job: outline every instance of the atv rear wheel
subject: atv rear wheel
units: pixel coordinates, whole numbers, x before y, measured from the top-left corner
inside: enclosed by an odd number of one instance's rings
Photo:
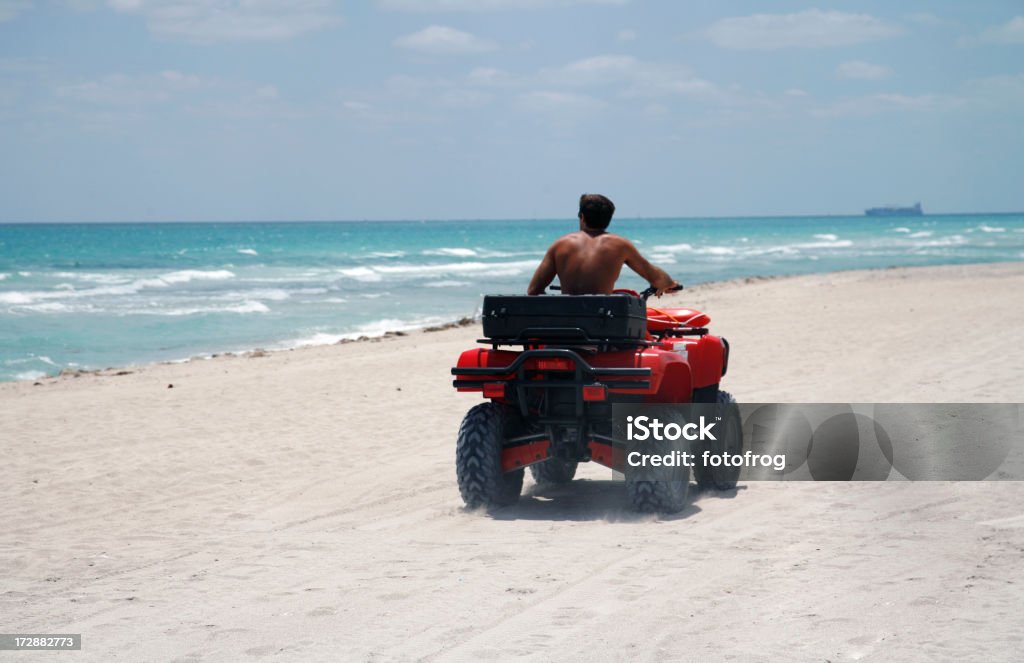
[[[578,465],[578,461],[564,460],[555,456],[544,461],[529,466],[532,477],[539,486],[558,486],[569,482],[574,478]]]
[[[502,449],[505,437],[506,408],[490,401],[473,407],[465,416],[459,430],[456,452],[456,462],[457,478],[460,494],[467,507],[495,507],[515,504],[521,492],[525,470],[520,469],[505,473],[501,466]]]
[[[687,464],[674,467],[648,467],[632,468],[625,472],[625,487],[633,509],[640,512],[651,513],[675,513],[683,509],[687,503],[690,478],[690,468]],[[651,440],[649,449],[644,450],[654,455],[672,454],[678,446],[669,440]]]
[[[689,481],[689,473],[687,469],[685,478],[681,480],[664,481],[646,480],[626,480],[626,489],[632,508],[636,511],[646,513],[676,513],[685,507],[687,500]]]
[[[736,400],[726,391],[718,390],[715,411],[715,416],[721,420],[723,433],[717,436],[718,440],[708,441],[703,445],[694,447],[696,458],[694,469],[694,475],[701,490],[730,490],[735,488],[741,470],[741,466],[704,466],[701,461],[704,449],[715,455],[734,455],[743,453],[742,425]]]

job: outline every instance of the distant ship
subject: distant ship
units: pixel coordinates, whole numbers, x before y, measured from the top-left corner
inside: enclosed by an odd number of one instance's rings
[[[866,216],[923,216],[923,211],[920,201],[914,205],[908,207],[892,205],[881,207],[870,208],[865,210]]]

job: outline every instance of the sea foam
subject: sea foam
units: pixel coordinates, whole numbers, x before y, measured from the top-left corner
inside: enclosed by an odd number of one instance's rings
[[[154,277],[136,279],[130,282],[113,285],[106,285],[85,289],[66,289],[0,292],[0,304],[32,304],[39,301],[60,299],[131,295],[150,288],[166,288],[170,286],[185,284],[197,280],[221,280],[233,278],[235,274],[227,270],[182,270],[167,273]]]
[[[474,257],[478,255],[476,250],[468,248],[442,248],[438,249],[431,249],[422,251],[422,255],[433,256],[469,257]]]

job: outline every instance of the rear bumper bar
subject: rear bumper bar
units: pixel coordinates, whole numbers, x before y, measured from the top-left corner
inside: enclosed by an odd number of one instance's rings
[[[574,362],[576,376],[596,379],[603,376],[616,377],[646,377],[651,375],[651,368],[616,368],[594,367],[589,364],[577,353],[568,349],[549,348],[523,351],[511,364],[506,366],[482,367],[456,367],[451,369],[452,375],[459,376],[491,376],[498,377],[521,373],[526,362],[532,359],[547,358],[561,358],[568,359]]]
[[[456,367],[451,369],[453,376],[475,379],[454,379],[453,386],[459,389],[483,388],[483,382],[502,382],[515,391],[516,399],[523,416],[527,415],[526,389],[572,389],[575,393],[577,418],[583,415],[584,405],[582,390],[584,386],[599,383],[611,389],[644,391],[650,389],[651,383],[650,379],[614,379],[619,378],[649,378],[652,373],[650,368],[610,368],[590,366],[577,352],[562,348],[545,348],[524,351],[511,363],[505,366],[479,367]],[[527,371],[546,372],[539,369],[527,369],[527,363],[533,359],[560,358],[572,361],[574,366],[572,379],[539,379],[535,376],[527,377]]]

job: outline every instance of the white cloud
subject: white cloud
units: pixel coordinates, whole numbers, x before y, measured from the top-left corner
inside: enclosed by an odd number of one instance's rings
[[[438,103],[445,107],[458,109],[477,108],[484,106],[491,102],[494,98],[492,94],[476,90],[455,88],[442,92],[437,99]]]
[[[207,86],[199,77],[175,71],[165,71],[155,75],[131,76],[120,74],[111,74],[92,80],[58,86],[55,91],[58,97],[99,105],[124,106],[139,106],[164,103],[182,95]]]
[[[84,117],[106,117],[112,121],[118,117],[139,119],[161,108],[210,116],[255,117],[259,115],[281,117],[296,116],[296,111],[280,100],[280,93],[275,86],[206,78],[175,70],[167,70],[159,73],[140,75],[110,74],[89,80],[60,84],[53,88],[54,95],[61,101],[60,110]]]
[[[722,19],[706,29],[706,36],[719,47],[742,50],[769,50],[787,48],[815,48],[847,46],[893,36],[900,33],[902,29],[869,15],[811,9],[789,14],[760,14]]]
[[[256,89],[254,94],[256,98],[264,100],[275,100],[279,98],[280,94],[276,86],[270,85],[265,85]]]
[[[989,112],[1019,114],[1024,111],[1024,73],[1009,75],[1000,75],[969,80],[953,93],[912,95],[895,93],[877,94],[846,98],[812,109],[810,114],[823,117],[866,116],[898,112],[932,113],[941,112],[962,112],[966,110],[978,110]]]
[[[387,79],[384,86],[388,93],[400,97],[415,97],[427,94],[436,94],[438,90],[446,90],[452,88],[454,84],[451,80],[441,77],[421,77],[405,75],[396,75]]]
[[[310,32],[338,25],[342,19],[334,12],[332,0],[108,0],[107,4],[116,11],[144,16],[149,29],[158,36],[200,42],[285,40]]]
[[[63,6],[72,11],[81,13],[95,11],[110,3],[102,0],[61,0]]]
[[[519,79],[515,76],[506,71],[500,69],[488,67],[478,67],[471,70],[467,77],[468,82],[474,85],[489,87],[505,87],[516,84]]]
[[[382,9],[413,12],[429,12],[464,11],[477,12],[532,9],[542,9],[580,4],[607,5],[626,5],[630,0],[378,0],[378,4]]]
[[[717,87],[708,81],[695,76],[689,69],[681,65],[653,63],[640,60],[632,56],[618,55],[601,55],[575,61],[561,67],[542,71],[538,78],[542,83],[564,87],[585,87],[614,86],[620,95],[626,97],[654,97],[678,94],[688,96],[712,96],[718,93]]]
[[[548,75],[554,78],[558,82],[570,85],[589,85],[615,82],[638,75],[643,66],[640,60],[632,56],[614,55],[599,55],[575,61],[554,70],[548,70]]]
[[[677,96],[701,97],[724,100],[724,93],[718,86],[694,75],[690,69],[682,65],[645,61],[629,55],[605,54],[573,61],[558,67],[544,69],[532,74],[518,75],[499,69],[484,67],[475,68],[467,75],[466,82],[477,87],[532,89],[536,91],[550,90],[568,92],[586,89],[605,98],[612,96],[629,99]]]
[[[677,63],[650,61],[624,54],[605,54],[569,62],[561,66],[526,72],[513,71],[487,66],[471,68],[461,77],[393,76],[380,85],[361,90],[353,89],[339,91],[339,106],[350,116],[361,115],[380,124],[385,117],[390,123],[437,122],[442,117],[437,110],[486,107],[532,113],[543,116],[544,120],[575,124],[576,119],[610,109],[653,117],[668,114],[680,108],[679,101],[697,102],[719,108],[715,121],[756,121],[769,113],[777,115],[790,109],[785,100],[793,96],[746,92],[738,86],[721,86],[697,76],[688,68]],[[360,104],[373,103],[373,117]]]
[[[31,8],[33,4],[31,0],[0,0],[0,23],[14,19],[21,13]]]
[[[497,85],[490,86],[486,83],[474,84],[472,78],[458,80],[442,77],[396,75],[389,78],[379,87],[361,90],[353,89],[340,91],[339,101],[345,115],[376,126],[417,125],[434,125],[451,117],[452,111],[474,110],[489,105],[503,89]],[[491,73],[481,68],[479,75],[485,82]]]
[[[342,103],[342,106],[348,110],[361,113],[365,113],[372,112],[374,109],[373,105],[365,102],[347,100]]]
[[[445,26],[434,25],[418,32],[398,38],[394,43],[398,47],[423,53],[435,55],[454,55],[480,53],[494,50],[498,47],[493,42],[479,38],[474,35]]]
[[[670,113],[670,109],[666,106],[662,104],[652,103],[654,104],[649,104],[643,108],[643,113],[648,116],[655,117],[660,117],[668,115]]]
[[[560,114],[575,115],[600,109],[606,106],[605,102],[589,96],[579,94],[553,91],[534,91],[523,94],[518,97],[518,104],[526,110],[536,112],[552,112]]]
[[[636,40],[638,34],[633,30],[625,29],[618,32],[616,36],[617,41],[624,42],[630,42]]]
[[[52,63],[49,59],[36,57],[0,57],[0,74],[30,74],[42,72],[50,67]]]
[[[1013,75],[998,75],[969,81],[965,86],[967,98],[973,103],[988,110],[1019,112],[1024,111],[1024,73]]]
[[[966,38],[960,42],[963,44],[983,43],[986,44],[1024,44],[1024,16],[1015,16],[1004,24],[987,29],[975,37]]]
[[[811,111],[812,115],[824,117],[859,116],[868,116],[891,112],[923,112],[949,110],[963,105],[963,100],[953,96],[929,94],[909,95],[894,93],[884,93],[844,99]]]
[[[842,62],[836,69],[836,75],[841,78],[863,80],[878,80],[886,78],[892,74],[891,69],[885,66],[870,63],[858,60]]]
[[[904,17],[907,21],[928,27],[936,27],[954,24],[955,22],[948,19],[941,18],[930,12],[918,12],[908,14]]]

